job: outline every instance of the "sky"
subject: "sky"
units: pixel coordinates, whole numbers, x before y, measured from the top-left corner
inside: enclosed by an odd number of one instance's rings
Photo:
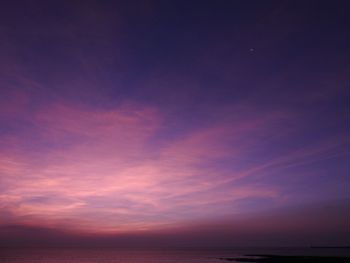
[[[347,1],[67,1],[4,1],[0,14],[0,245],[57,244],[123,245],[138,246],[149,244],[220,246],[236,245],[350,245],[350,120],[349,61],[350,21]]]

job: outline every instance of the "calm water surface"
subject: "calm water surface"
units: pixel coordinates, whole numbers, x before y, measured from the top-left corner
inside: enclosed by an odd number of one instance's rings
[[[230,262],[220,260],[221,257],[235,257],[247,254],[269,254],[292,255],[317,255],[346,256],[350,256],[350,251],[342,249],[222,249],[218,250],[211,249],[181,250],[177,249],[167,250],[132,250],[104,248],[83,249],[71,248],[62,248],[36,249],[30,248],[12,249],[6,249],[2,248],[0,251],[0,262],[9,263],[99,263],[173,263],[177,262],[186,263],[209,263]]]

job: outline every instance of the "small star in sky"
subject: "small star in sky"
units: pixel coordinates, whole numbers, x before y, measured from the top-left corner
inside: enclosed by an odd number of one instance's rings
[[[250,48],[249,50],[250,52],[254,52],[256,50],[254,48]]]

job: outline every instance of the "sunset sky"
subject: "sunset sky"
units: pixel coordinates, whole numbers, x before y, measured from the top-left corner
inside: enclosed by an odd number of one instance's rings
[[[210,240],[243,244],[259,243],[262,236],[270,236],[272,244],[339,244],[350,243],[350,135],[350,28],[349,3],[344,1],[40,1],[3,1],[0,13],[0,235],[0,244],[30,239],[40,229],[44,239],[53,235],[91,236],[116,240],[121,237],[131,243],[141,240],[190,240],[190,245],[204,239],[206,245],[211,245]]]

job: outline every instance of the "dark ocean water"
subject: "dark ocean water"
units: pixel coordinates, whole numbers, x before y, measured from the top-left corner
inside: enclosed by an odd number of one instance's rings
[[[205,263],[234,262],[220,260],[220,258],[225,258],[240,257],[247,254],[303,255],[332,256],[350,256],[350,249],[317,249],[285,248],[255,249],[251,248],[243,249],[150,249],[146,250],[142,249],[123,249],[101,248],[19,248],[0,248],[0,262],[17,263],[109,263],[173,263],[177,262],[186,263]]]

